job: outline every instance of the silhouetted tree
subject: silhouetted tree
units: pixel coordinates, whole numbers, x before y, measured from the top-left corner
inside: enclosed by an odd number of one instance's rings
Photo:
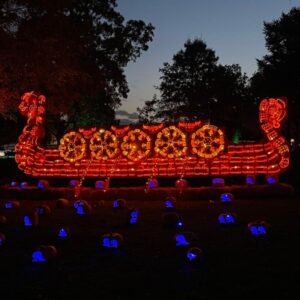
[[[291,136],[300,138],[299,130],[300,122],[300,34],[300,8],[293,8],[288,14],[283,13],[280,18],[274,21],[264,23],[264,31],[266,42],[266,46],[269,53],[259,60],[257,60],[258,64],[258,70],[251,80],[251,85],[254,93],[258,98],[265,97],[286,96],[289,101],[289,111],[288,132]]]
[[[247,86],[247,79],[246,75],[242,73],[239,65],[224,65],[218,64],[218,58],[213,50],[208,47],[201,39],[196,39],[192,41],[188,40],[184,45],[184,49],[175,54],[171,63],[165,63],[160,70],[162,74],[161,78],[161,82],[158,88],[161,97],[153,102],[147,102],[144,108],[139,110],[141,119],[149,112],[155,111],[157,120],[170,121],[203,119],[211,119],[214,124],[225,124],[228,134],[232,135],[237,126],[242,130],[242,123],[246,121],[246,108],[254,105],[249,99],[249,90]],[[256,122],[257,118],[251,121]]]
[[[157,119],[156,115],[158,114],[157,108],[158,100],[156,93],[151,100],[147,100],[142,108],[137,107],[138,117],[138,122],[141,124],[155,123],[153,122],[157,121]]]
[[[61,112],[70,113],[73,106],[80,103],[81,119],[85,116],[92,121],[104,117],[99,123],[113,120],[114,115],[113,111],[121,102],[121,98],[126,98],[129,90],[124,72],[124,68],[128,62],[139,57],[142,52],[148,50],[148,43],[152,40],[154,27],[139,20],[124,21],[124,17],[117,11],[117,0],[41,0],[37,1],[27,0],[6,0],[0,2],[0,110],[2,115],[18,105],[20,96],[24,91],[37,90],[45,94],[48,98],[48,108],[51,113],[57,115]]]

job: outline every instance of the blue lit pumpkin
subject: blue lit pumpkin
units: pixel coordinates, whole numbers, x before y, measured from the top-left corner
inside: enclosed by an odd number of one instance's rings
[[[42,263],[51,261],[57,258],[58,252],[55,246],[49,245],[42,245],[32,252],[32,262],[37,263]]]
[[[99,180],[95,182],[95,188],[98,189],[106,191],[109,187],[109,180]]]
[[[152,178],[152,177],[148,179],[146,183],[146,191],[157,188],[159,185],[158,180],[154,178]]]
[[[46,260],[43,253],[40,249],[38,249],[32,252],[32,261],[33,263],[37,263],[46,262]]]
[[[231,193],[222,193],[220,197],[221,202],[225,204],[228,204],[233,202],[234,200],[234,195]]]
[[[231,213],[223,213],[218,216],[218,220],[221,225],[231,225],[236,223],[236,215]]]
[[[225,180],[222,178],[213,178],[212,181],[212,186],[215,187],[224,187],[225,185]]]
[[[246,184],[249,186],[255,185],[256,181],[256,179],[255,175],[247,175],[246,178]]]
[[[48,180],[39,180],[37,186],[39,189],[45,189],[49,188],[50,185]]]
[[[21,182],[19,186],[20,189],[25,189],[29,186],[28,182]]]
[[[67,227],[63,227],[59,229],[58,232],[58,237],[62,239],[66,239],[65,238],[69,237],[69,229]]]
[[[276,175],[267,175],[266,177],[266,181],[269,185],[276,184],[279,182],[279,177]]]
[[[176,208],[176,198],[172,196],[168,196],[165,201],[165,208],[169,210],[172,210]]]
[[[74,187],[79,185],[79,180],[73,179],[69,181],[69,186]]]
[[[190,246],[196,243],[197,241],[198,240],[196,235],[192,232],[180,232],[174,236],[175,242],[177,247]]]
[[[263,236],[268,234],[270,228],[270,224],[265,221],[255,221],[248,223],[248,229],[251,234],[255,236]]]
[[[121,247],[123,243],[124,240],[122,235],[118,233],[110,233],[102,236],[102,238],[101,243],[103,248],[110,249],[117,249]]]
[[[19,182],[15,181],[11,181],[13,182],[10,182],[10,187],[18,187],[19,186]]]
[[[130,209],[129,212],[129,224],[132,225],[136,224],[138,220],[138,210],[133,208],[134,209]]]
[[[175,234],[176,246],[186,246],[190,245],[190,244],[187,239],[185,235],[181,233],[176,235]]]
[[[126,207],[126,200],[124,199],[118,199],[114,201],[113,204],[113,208],[116,209],[122,209]]]
[[[86,215],[91,213],[92,209],[91,205],[89,205],[87,201],[83,200],[77,200],[76,202],[75,200],[74,207],[76,211],[77,215]]]
[[[18,201],[6,201],[4,204],[4,208],[7,209],[18,209],[20,206],[20,202]]]
[[[200,248],[196,247],[190,247],[192,248],[188,249],[187,254],[186,253],[187,258],[190,263],[198,263],[202,261],[203,259],[203,252]]]
[[[35,211],[31,212],[30,212],[24,215],[23,220],[25,228],[26,227],[33,227],[38,225],[39,223],[39,216],[37,212]]]

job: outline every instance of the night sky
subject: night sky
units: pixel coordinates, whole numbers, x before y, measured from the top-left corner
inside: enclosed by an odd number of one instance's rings
[[[156,91],[153,85],[159,85],[160,69],[164,62],[170,62],[174,54],[183,48],[184,42],[189,38],[202,38],[210,48],[215,50],[221,64],[239,63],[244,71],[250,77],[256,69],[256,58],[260,58],[267,53],[263,32],[263,21],[268,22],[279,18],[282,12],[286,13],[293,7],[300,7],[300,0],[180,0],[119,0],[117,10],[127,19],[140,19],[146,22],[150,22],[155,26],[154,39],[147,52],[142,53],[141,57],[134,63],[130,63],[126,69],[127,79],[129,83],[130,91],[128,98],[123,103],[119,110],[125,110],[131,113],[136,111],[136,107],[142,107],[145,100],[150,100]]]

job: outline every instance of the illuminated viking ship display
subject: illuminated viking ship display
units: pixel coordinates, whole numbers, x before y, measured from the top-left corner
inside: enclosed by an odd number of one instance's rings
[[[281,128],[287,116],[287,101],[283,98],[272,98],[262,100],[259,106],[259,121],[264,137],[263,142],[247,143],[236,145],[227,141],[223,131],[219,128],[210,124],[205,124],[200,121],[194,122],[181,122],[172,125],[166,124],[145,125],[113,126],[109,128],[81,128],[67,132],[62,138],[57,149],[48,149],[43,146],[43,139],[45,135],[45,129],[46,97],[33,92],[28,92],[22,96],[19,108],[21,113],[28,119],[26,124],[15,148],[16,152],[15,158],[19,168],[27,174],[42,177],[106,177],[195,176],[259,175],[258,174],[272,175],[281,173],[289,167],[290,161],[290,153],[288,143],[281,133]]]

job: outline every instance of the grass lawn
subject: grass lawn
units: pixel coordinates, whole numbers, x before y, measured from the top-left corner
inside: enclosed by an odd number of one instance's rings
[[[6,235],[6,244],[0,248],[1,294],[0,299],[170,299],[268,299],[296,299],[292,292],[297,290],[299,278],[300,222],[300,204],[296,198],[273,198],[237,199],[230,205],[199,199],[186,199],[177,203],[176,211],[184,220],[184,231],[194,232],[198,238],[196,245],[204,251],[203,261],[198,265],[191,265],[186,258],[187,248],[179,248],[175,246],[174,235],[180,230],[163,226],[162,215],[166,212],[163,201],[155,200],[149,201],[146,197],[136,201],[127,201],[127,207],[137,208],[139,212],[139,222],[134,226],[126,226],[124,219],[127,210],[117,211],[112,209],[112,201],[106,200],[104,207],[94,208],[89,216],[78,216],[72,206],[65,208],[56,208],[56,200],[21,200],[21,206],[18,210],[3,209],[5,199],[1,200],[0,214],[5,215],[8,220],[7,224],[1,227],[0,231]],[[50,263],[36,264],[31,262],[31,253],[38,245],[55,245],[58,250],[58,259]],[[23,215],[43,203],[50,206],[53,212],[48,216],[40,216],[39,226],[32,228],[24,228],[23,223]],[[124,247],[118,251],[107,251],[101,247],[101,235],[110,232],[120,232],[124,237]],[[265,220],[272,224],[268,236],[257,237],[251,236],[247,228],[248,222],[259,219]],[[218,224],[218,214],[229,211],[237,213],[238,223],[230,227],[223,227]],[[58,229],[63,226],[68,226],[71,234],[67,240],[60,240],[57,236]]]

